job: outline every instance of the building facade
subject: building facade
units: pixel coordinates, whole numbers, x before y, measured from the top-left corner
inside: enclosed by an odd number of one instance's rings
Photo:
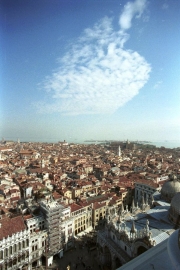
[[[29,263],[29,255],[30,251],[29,246],[29,240],[30,236],[29,232],[24,223],[22,216],[16,216],[18,217],[10,218],[11,217],[4,218],[0,220],[0,269],[3,270],[27,269],[31,269]]]

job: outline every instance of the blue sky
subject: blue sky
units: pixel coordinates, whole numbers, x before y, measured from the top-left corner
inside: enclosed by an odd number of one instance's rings
[[[180,99],[180,31],[180,0],[137,0],[133,1],[113,0],[63,0],[2,0],[0,4],[0,18],[1,22],[0,35],[1,45],[0,60],[0,136],[6,139],[17,139],[29,141],[55,141],[64,140],[77,142],[90,139],[141,140],[178,140],[180,136],[180,111],[179,107]]]

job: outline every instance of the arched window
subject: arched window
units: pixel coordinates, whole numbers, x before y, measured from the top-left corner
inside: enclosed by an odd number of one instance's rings
[[[12,248],[12,246],[10,246],[9,251],[10,255],[13,253]]]
[[[1,250],[0,253],[0,259],[3,259],[3,250]]]
[[[8,248],[6,248],[5,251],[5,256],[8,256]]]

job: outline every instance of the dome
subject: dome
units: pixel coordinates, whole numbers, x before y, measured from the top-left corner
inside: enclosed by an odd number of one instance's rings
[[[169,212],[169,218],[172,222],[178,226],[180,226],[180,192],[178,192],[173,198],[171,202],[171,204]]]
[[[180,182],[176,180],[172,180],[174,181],[169,181],[163,184],[161,191],[161,198],[165,200],[165,201],[170,203],[172,199],[177,192],[180,192]]]

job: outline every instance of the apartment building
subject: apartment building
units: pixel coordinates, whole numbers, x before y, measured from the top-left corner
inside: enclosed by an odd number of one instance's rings
[[[105,219],[106,209],[106,202],[96,202],[92,203],[92,224],[93,228],[94,228]]]
[[[71,215],[74,219],[74,234],[76,235],[81,232],[84,231],[86,231],[92,229],[92,211],[91,204],[85,204],[79,205],[75,203],[74,203],[70,205],[71,209]]]

